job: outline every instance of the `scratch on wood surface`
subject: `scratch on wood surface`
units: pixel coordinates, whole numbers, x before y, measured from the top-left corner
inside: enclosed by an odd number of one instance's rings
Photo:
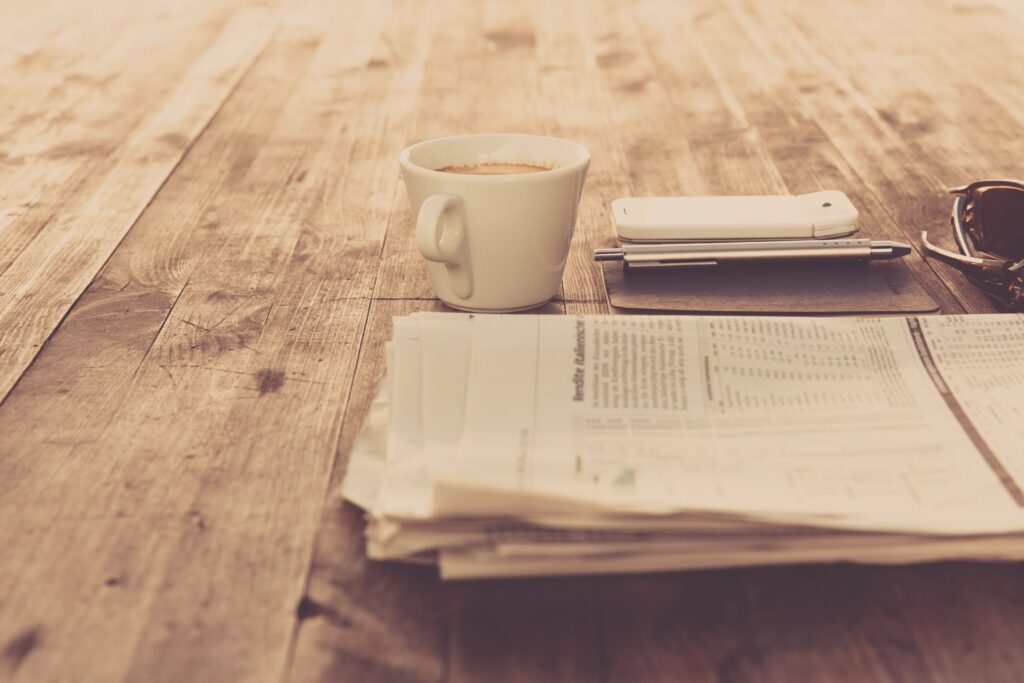
[[[204,331],[204,332],[209,333],[211,329],[193,322],[187,319],[183,319],[180,321],[186,324],[197,328]]]
[[[189,351],[202,347],[208,338],[212,338],[218,349],[224,349],[222,343],[228,336],[224,334],[214,335],[214,331],[235,314],[247,303],[243,301],[233,308],[212,326],[208,327],[193,322],[189,319],[179,319],[185,323],[204,332],[197,336],[188,348]],[[237,348],[244,348],[255,353],[259,353],[258,350],[246,343],[243,333],[237,333],[234,340],[238,343]]]
[[[255,377],[259,379],[262,372],[266,372],[266,370],[253,373],[225,368],[221,368],[203,365],[191,364],[176,364],[169,366],[178,369],[198,369],[212,372],[216,372]],[[282,384],[285,379],[289,381],[300,382],[317,385],[322,385],[325,383],[321,380],[314,380],[287,374],[282,371]]]

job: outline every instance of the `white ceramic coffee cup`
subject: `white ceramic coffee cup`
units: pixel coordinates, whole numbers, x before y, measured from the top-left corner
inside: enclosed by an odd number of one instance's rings
[[[577,209],[590,159],[589,151],[577,144],[555,138],[517,134],[475,134],[429,140],[408,147],[400,153],[400,165],[416,221],[416,240],[425,259],[435,292],[442,301],[457,309],[481,312],[510,312],[533,308],[549,302],[558,292],[577,215]],[[521,163],[545,166],[552,170],[507,175],[479,175],[442,172],[435,169],[486,163]]]

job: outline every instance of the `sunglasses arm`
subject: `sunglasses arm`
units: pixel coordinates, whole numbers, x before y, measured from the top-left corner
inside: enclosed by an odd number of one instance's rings
[[[926,253],[936,256],[954,265],[965,265],[1002,270],[1006,269],[1006,262],[1002,260],[988,259],[954,253],[939,247],[929,242],[927,235],[927,231],[922,231],[921,237]]]
[[[964,185],[947,189],[948,193],[958,195],[968,195],[978,188],[992,186],[1006,186],[1015,187],[1019,189],[1024,189],[1024,180],[1004,179],[992,179],[990,180],[978,181]]]

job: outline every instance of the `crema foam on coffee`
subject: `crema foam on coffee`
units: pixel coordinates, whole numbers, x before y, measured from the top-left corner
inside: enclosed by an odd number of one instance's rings
[[[532,173],[552,170],[552,167],[538,164],[494,162],[441,167],[435,170],[442,172],[459,174],[480,175],[506,175]]]

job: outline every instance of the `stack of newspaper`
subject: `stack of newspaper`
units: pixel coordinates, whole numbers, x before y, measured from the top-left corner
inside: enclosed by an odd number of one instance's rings
[[[916,318],[817,318],[419,314],[395,319],[393,339],[387,346],[387,372],[349,464],[342,495],[367,511],[367,553],[377,559],[437,563],[444,578],[650,571],[765,564],[843,561],[901,563],[953,558],[1024,560],[1024,315],[941,316]]]

